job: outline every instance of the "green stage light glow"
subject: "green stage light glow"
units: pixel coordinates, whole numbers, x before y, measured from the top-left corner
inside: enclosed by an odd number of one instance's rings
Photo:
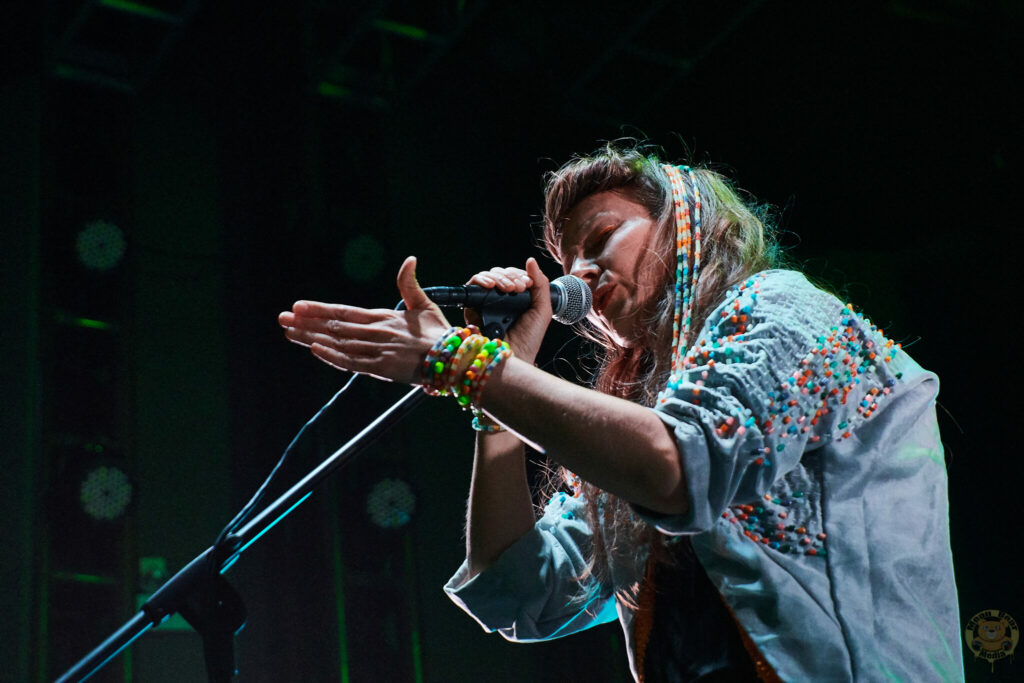
[[[141,17],[170,24],[179,24],[183,22],[180,17],[176,15],[139,3],[126,0],[101,0],[100,4],[104,7]]]
[[[420,41],[425,40],[429,37],[429,33],[425,30],[421,28],[396,22],[376,18],[373,22],[373,27],[381,31]]]
[[[88,574],[56,571],[50,574],[56,580],[96,585],[103,585],[114,586],[118,585],[118,581],[112,577]]]
[[[98,320],[83,318],[73,318],[72,322],[77,326],[92,329],[106,330],[111,328],[110,323]]]
[[[345,99],[350,93],[349,89],[343,87],[326,81],[319,83],[318,90],[319,94],[323,96],[338,99]]]
[[[344,86],[328,81],[323,81],[319,83],[317,90],[321,96],[339,101],[348,102],[364,107],[372,109],[386,109],[388,106],[388,101],[382,97],[361,92],[355,92]]]

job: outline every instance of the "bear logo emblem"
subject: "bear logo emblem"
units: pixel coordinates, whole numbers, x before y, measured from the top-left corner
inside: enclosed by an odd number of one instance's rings
[[[1019,640],[1019,628],[1014,618],[1002,610],[985,610],[973,616],[966,625],[964,635],[967,646],[976,659],[987,659],[993,672],[995,661],[1012,656]]]

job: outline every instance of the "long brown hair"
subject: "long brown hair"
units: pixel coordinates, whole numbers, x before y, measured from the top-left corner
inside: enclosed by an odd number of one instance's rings
[[[652,407],[659,392],[665,387],[671,363],[674,304],[676,234],[671,187],[657,155],[633,140],[610,142],[590,155],[576,157],[546,177],[544,231],[545,247],[554,258],[562,263],[561,242],[565,220],[576,205],[588,196],[605,191],[621,192],[645,207],[657,226],[641,270],[654,273],[657,294],[644,304],[643,316],[648,324],[639,326],[639,338],[629,347],[621,347],[597,327],[583,322],[580,333],[597,343],[602,351],[594,381],[594,389]],[[702,254],[691,324],[691,339],[699,332],[711,310],[723,299],[728,289],[757,272],[780,265],[781,256],[770,230],[769,208],[744,199],[725,176],[705,166],[691,169],[702,200]],[[608,558],[621,547],[632,548],[649,543],[657,558],[663,556],[660,534],[646,523],[637,520],[629,504],[584,481],[585,516],[593,531],[593,547],[587,572],[604,584],[608,578]],[[555,468],[549,485],[552,489],[562,485],[568,473],[562,468]],[[691,213],[694,193],[690,191]]]

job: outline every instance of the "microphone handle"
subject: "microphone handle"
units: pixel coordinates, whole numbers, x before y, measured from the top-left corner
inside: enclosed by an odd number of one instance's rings
[[[532,303],[532,298],[529,291],[514,293],[507,293],[494,288],[486,288],[474,285],[462,285],[447,287],[432,287],[424,289],[425,294],[435,303],[442,307],[450,307],[469,308],[477,310],[485,309],[496,312],[520,313],[529,309]]]

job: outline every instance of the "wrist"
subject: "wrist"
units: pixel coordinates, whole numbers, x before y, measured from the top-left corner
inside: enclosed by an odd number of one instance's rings
[[[502,392],[506,373],[510,371],[515,372],[515,367],[510,370],[510,366],[516,366],[527,362],[517,356],[513,356],[494,368],[489,378],[489,380],[482,388],[478,395],[476,406],[479,410],[484,410],[486,406],[491,406],[495,405],[495,397]]]
[[[427,353],[422,363],[422,381],[426,392],[432,395],[453,395],[460,406],[464,409],[476,408],[483,390],[493,372],[513,355],[508,343],[499,339],[492,340],[480,335],[478,327],[470,326],[465,328],[452,328],[439,338]]]

